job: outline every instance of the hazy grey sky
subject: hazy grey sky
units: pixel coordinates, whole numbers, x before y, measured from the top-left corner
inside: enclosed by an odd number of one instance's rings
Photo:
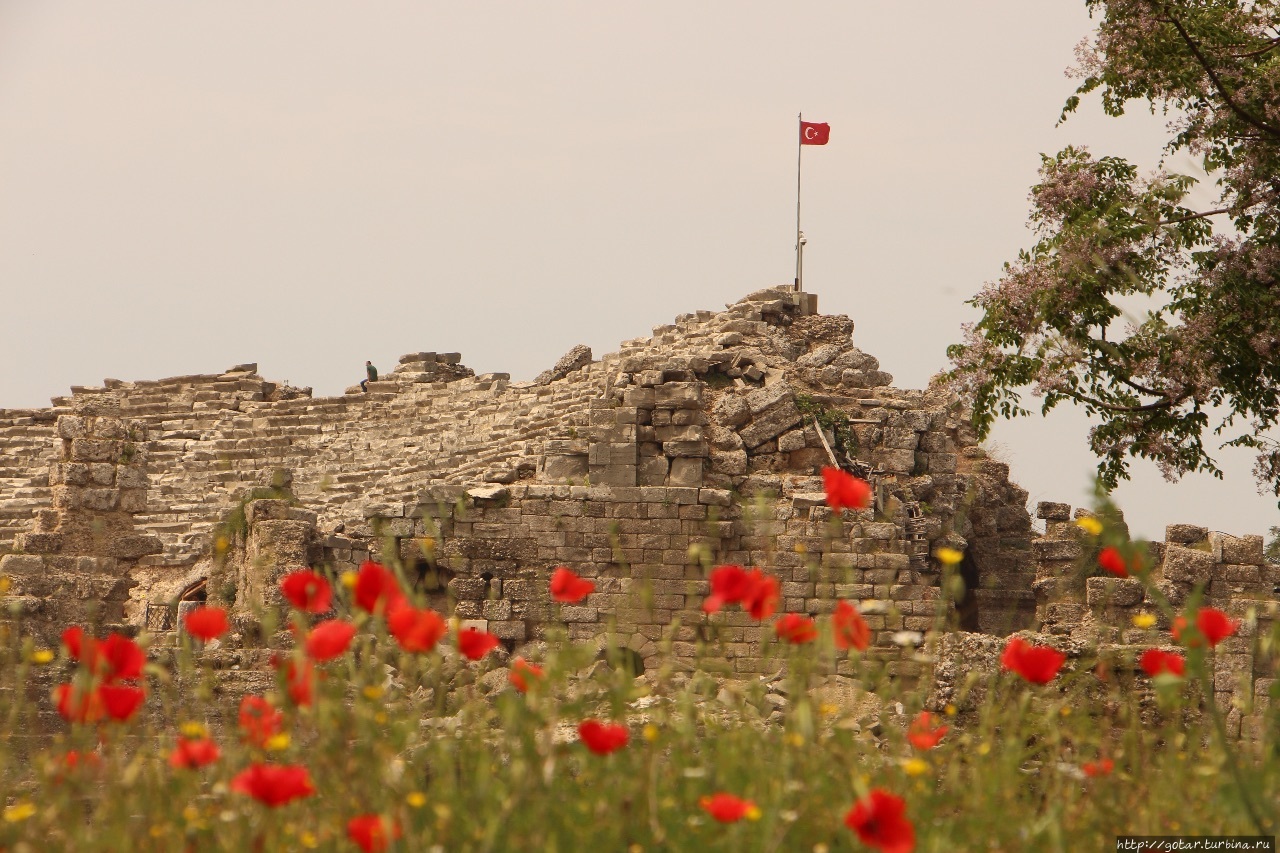
[[[74,2],[0,0],[0,357],[0,407],[42,406],[73,384],[217,371],[254,360],[264,375],[333,395],[360,378],[365,358],[388,370],[401,352],[458,350],[472,368],[529,379],[578,342],[600,355],[685,311],[714,307],[793,276],[796,113],[832,124],[831,144],[805,150],[806,283],[826,312],[853,316],[856,341],[907,387],[923,387],[973,311],[962,303],[1031,240],[1024,223],[1040,154],[1077,142],[1154,166],[1164,134],[1159,116],[1107,121],[1094,105],[1059,129],[1054,122],[1073,84],[1063,73],[1090,24],[1082,0],[979,0],[906,4],[855,2],[563,2]],[[1230,532],[1261,532],[1279,520],[1273,503],[1254,492],[1247,454],[1235,456],[1226,484],[1199,477],[1170,488],[1147,466],[1118,495],[1136,532],[1157,537],[1167,521],[1197,521]],[[1085,419],[1066,413],[1001,427],[994,438],[1033,498],[1084,502],[1093,463],[1084,445]]]

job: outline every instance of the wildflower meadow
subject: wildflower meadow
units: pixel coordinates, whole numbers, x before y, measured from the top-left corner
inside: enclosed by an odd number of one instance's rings
[[[639,674],[550,623],[543,639],[512,650],[489,634],[427,608],[398,565],[371,563],[336,578],[324,566],[296,567],[279,584],[289,608],[260,613],[266,636],[283,636],[272,658],[273,688],[236,698],[222,696],[204,650],[230,630],[227,612],[211,604],[188,612],[178,647],[149,647],[154,639],[67,625],[58,648],[40,648],[25,631],[22,611],[8,609],[0,652],[0,794],[0,850],[7,851],[584,851],[1062,851],[1114,849],[1116,835],[1275,835],[1280,802],[1279,703],[1274,693],[1262,738],[1231,739],[1213,702],[1208,663],[1217,644],[1243,625],[1197,600],[1149,616],[1169,620],[1168,644],[1125,661],[1138,680],[1027,633],[1009,637],[992,672],[974,664],[955,702],[929,707],[929,683],[900,679],[876,653],[863,614],[879,602],[838,601],[829,616],[780,612],[779,583],[768,568],[694,562],[688,568],[690,586],[706,593],[699,625],[670,624],[665,645],[696,638],[698,667],[662,663]],[[717,621],[736,608],[767,627],[764,652],[773,672],[752,680],[721,678]],[[1078,536],[1094,545],[1085,571],[1148,579],[1141,547],[1099,520],[1082,519]],[[597,584],[563,565],[547,573],[548,596],[565,605],[589,599]],[[840,512],[867,506],[866,485],[832,469],[826,475],[828,504]],[[916,655],[930,663],[949,622],[946,601]],[[960,553],[942,549],[943,587],[955,593]],[[855,673],[832,690],[835,662],[848,658]],[[1258,654],[1276,656],[1277,637],[1257,636]]]

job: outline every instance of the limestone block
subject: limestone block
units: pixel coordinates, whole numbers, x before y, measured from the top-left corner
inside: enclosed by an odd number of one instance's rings
[[[1141,582],[1135,578],[1101,577],[1091,577],[1086,580],[1086,602],[1092,607],[1130,607],[1138,604],[1143,600],[1144,592]]]
[[[825,344],[801,356],[796,360],[799,365],[810,367],[822,367],[828,365],[840,355],[840,347],[833,344]]]
[[[1165,537],[1166,542],[1180,544],[1194,544],[1204,540],[1208,535],[1207,528],[1195,525],[1185,524],[1171,524],[1166,526]]]
[[[588,462],[592,466],[624,465],[628,464],[634,466],[637,461],[637,446],[633,443],[594,442],[590,445]]]
[[[796,429],[784,433],[778,437],[778,441],[777,448],[779,452],[789,452],[802,449],[807,445],[804,429]]]
[[[748,422],[751,417],[751,410],[747,402],[740,396],[727,392],[720,397],[712,408],[712,416],[719,423],[729,427],[738,427]]]
[[[117,509],[119,501],[119,491],[114,489],[83,489],[81,493],[81,506],[90,510],[105,512],[109,512]]]
[[[89,478],[92,484],[99,486],[111,486],[115,484],[116,468],[114,464],[102,462],[89,464]]]
[[[511,492],[507,486],[499,484],[478,486],[466,490],[465,494],[474,501],[500,501],[510,497]]]
[[[1052,539],[1039,539],[1032,542],[1032,552],[1036,561],[1072,561],[1080,559],[1083,554],[1083,548],[1080,542],[1073,539],[1056,540]]]
[[[803,416],[789,397],[768,410],[760,411],[749,424],[740,430],[741,439],[748,448],[754,448],[776,437],[800,422]]]
[[[88,435],[87,422],[85,418],[71,415],[63,415],[58,417],[57,424],[57,433],[59,437],[67,440],[86,437]]]
[[[886,470],[901,474],[911,474],[915,469],[916,463],[915,452],[911,450],[899,449],[878,449],[873,455],[873,461],[884,466]]]
[[[589,470],[589,478],[592,486],[636,486],[638,474],[636,464],[611,464],[609,465],[590,465]]]
[[[740,436],[735,430],[720,426],[713,425],[704,429],[705,437],[714,450],[735,450],[744,447]]]
[[[900,449],[915,450],[919,443],[920,434],[910,429],[898,427],[899,428],[885,428],[882,441],[884,447],[894,449]]]
[[[106,556],[127,559],[137,559],[147,555],[160,553],[164,550],[162,541],[157,537],[143,534],[129,534],[116,537],[109,541],[103,552]]]
[[[61,552],[63,545],[63,536],[52,533],[43,533],[25,532],[16,534],[14,538],[14,545],[18,550],[31,554],[51,554]]]
[[[628,388],[624,393],[624,406],[646,409],[651,409],[655,407],[656,397],[653,387],[636,387]]]
[[[146,511],[147,507],[147,493],[146,489],[128,489],[119,491],[119,501],[118,508],[122,511],[128,513],[141,513]]]
[[[1206,583],[1209,579],[1215,561],[1212,554],[1178,545],[1170,545],[1166,547],[1163,573],[1166,580],[1179,583],[1196,584]]]
[[[702,458],[709,455],[710,449],[706,442],[702,440],[677,440],[664,442],[663,447],[664,454],[669,457],[691,457]]]
[[[1050,521],[1070,521],[1071,508],[1070,504],[1041,501],[1037,505],[1036,513],[1038,518]]]
[[[1216,562],[1235,564],[1264,565],[1264,542],[1262,536],[1252,535],[1239,538],[1222,533],[1214,532],[1208,535],[1212,556]]]
[[[523,621],[489,621],[488,626],[488,631],[502,640],[511,641],[524,641],[527,637],[527,627]]]
[[[703,465],[704,461],[702,458],[678,457],[672,459],[671,464],[668,484],[674,487],[697,487],[702,483]]]
[[[932,474],[951,474],[956,472],[958,467],[958,456],[953,453],[928,453],[919,455],[924,456],[924,469]]]
[[[51,467],[50,476],[50,485],[61,484],[79,486],[89,485],[89,463],[57,463]]]
[[[701,410],[695,409],[682,409],[673,411],[671,417],[671,425],[678,426],[705,425],[707,421],[706,417]]]
[[[703,439],[703,431],[702,427],[695,425],[678,426],[673,424],[669,426],[655,427],[655,439],[661,442],[680,441],[698,441]]]
[[[655,406],[677,409],[682,408],[696,409],[702,407],[704,384],[699,382],[668,382],[655,387]]]
[[[784,401],[793,397],[794,390],[790,384],[783,380],[753,391],[746,395],[746,401],[752,415],[756,415],[779,404]]]
[[[732,476],[742,475],[747,472],[748,464],[748,458],[745,450],[732,450],[730,451],[713,451],[710,455],[710,469],[713,473]]]
[[[543,479],[548,481],[557,482],[580,481],[587,477],[589,468],[588,456],[584,453],[572,455],[546,456],[543,472]]]
[[[118,442],[93,439],[73,439],[70,459],[79,462],[113,462],[120,456],[120,446]]]
[[[643,456],[639,461],[636,467],[637,485],[644,486],[661,486],[666,484],[670,466],[667,457],[660,455]]]

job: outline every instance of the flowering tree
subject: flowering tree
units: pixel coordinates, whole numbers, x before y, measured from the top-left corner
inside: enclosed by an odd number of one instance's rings
[[[1076,146],[1044,158],[1030,216],[1039,240],[970,302],[985,312],[978,323],[965,326],[964,341],[948,349],[954,368],[940,379],[973,403],[978,430],[985,435],[996,418],[1030,414],[1022,402],[1024,389],[1042,398],[1042,413],[1067,400],[1082,406],[1097,422],[1089,437],[1105,487],[1126,478],[1129,457],[1151,458],[1170,480],[1197,469],[1222,476],[1206,445],[1206,431],[1259,452],[1255,471],[1260,485],[1280,496],[1280,444],[1265,434],[1280,418],[1280,81],[1280,6],[1272,0],[1085,0],[1100,27],[1078,50],[1083,81],[1063,109],[1064,120],[1086,95],[1098,91],[1107,114],[1120,116],[1131,100],[1145,100],[1171,117],[1167,154],[1185,150],[1199,159],[1218,187],[1216,204],[1201,210],[1188,205],[1194,178],[1161,170],[1147,177],[1120,157],[1096,157]],[[1136,316],[1125,311],[1137,303],[1144,307]]]

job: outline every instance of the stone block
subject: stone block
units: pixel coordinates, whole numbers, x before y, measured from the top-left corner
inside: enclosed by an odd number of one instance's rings
[[[158,537],[144,534],[129,534],[112,538],[102,552],[107,556],[126,559],[137,559],[148,555],[161,553],[164,545]],[[296,565],[306,565],[305,560],[294,563]]]
[[[584,480],[588,476],[589,466],[588,457],[586,453],[579,455],[570,455],[548,456],[544,464],[543,475],[544,480],[554,482],[571,482]]]
[[[749,405],[742,397],[732,393],[724,393],[716,402],[712,409],[712,415],[715,421],[727,427],[738,427],[748,422],[751,418],[751,411]]]
[[[1170,544],[1166,547],[1163,571],[1165,579],[1173,582],[1189,584],[1202,584],[1208,582],[1215,561],[1212,554],[1183,546]]]
[[[702,488],[698,490],[698,503],[711,506],[730,506],[732,501],[732,493],[727,490],[708,488]]]
[[[527,636],[526,624],[522,621],[489,621],[488,626],[488,631],[502,640],[511,641],[524,641]]]
[[[1081,543],[1075,540],[1038,539],[1031,543],[1034,558],[1038,561],[1072,561],[1080,559],[1084,553]]]
[[[1262,536],[1254,535],[1235,537],[1223,533],[1213,532],[1208,535],[1212,555],[1215,562],[1259,566],[1264,564],[1264,541]]]
[[[807,442],[804,429],[795,429],[784,433],[778,437],[778,441],[777,448],[779,452],[790,452],[800,450],[806,446]]]
[[[656,401],[656,396],[653,388],[633,387],[626,390],[623,397],[624,405],[631,407],[646,409],[650,409],[654,408]]]
[[[686,408],[691,409],[701,408],[703,401],[703,394],[704,384],[700,382],[667,382],[655,387],[655,407],[678,409]]]
[[[80,462],[115,462],[120,455],[120,446],[118,442],[85,438],[72,440],[70,460]]]
[[[14,538],[14,545],[18,550],[31,554],[53,554],[61,551],[64,543],[61,535],[53,533],[43,533],[25,532],[16,534]]]
[[[674,441],[666,441],[663,445],[664,454],[669,457],[684,457],[699,458],[707,457],[710,452],[708,444],[702,440],[676,440]]]
[[[588,459],[590,466],[630,465],[634,466],[637,461],[637,445],[633,443],[615,442],[596,442],[591,444]]]
[[[1070,521],[1071,504],[1042,501],[1037,504],[1036,514],[1038,518],[1048,521]]]
[[[749,424],[740,430],[740,435],[747,448],[754,448],[774,438],[801,422],[802,416],[792,400],[787,399],[772,408],[758,413]]]
[[[748,467],[748,458],[745,450],[733,450],[732,451],[712,452],[709,458],[711,472],[722,475],[733,476],[745,475]]]
[[[1135,578],[1099,577],[1091,577],[1086,580],[1086,602],[1092,607],[1128,607],[1137,605],[1143,600],[1144,592],[1141,582]]]
[[[747,394],[745,400],[752,415],[757,415],[787,400],[792,400],[795,391],[790,384],[782,380],[753,391]]]
[[[591,465],[588,470],[591,486],[637,486],[637,464],[614,464],[612,465]]]
[[[669,471],[669,462],[665,456],[657,455],[645,455],[640,458],[636,467],[637,485],[642,486],[658,486],[665,485]]]
[[[671,460],[668,484],[674,487],[696,487],[701,485],[704,459],[691,457],[676,457]]]
[[[873,461],[882,465],[889,471],[901,474],[910,474],[915,470],[916,462],[916,455],[914,451],[902,449],[887,449],[883,448],[877,450],[873,455]]]
[[[1201,526],[1186,524],[1171,524],[1166,526],[1165,541],[1171,543],[1188,545],[1203,541],[1208,535],[1208,529]]]

